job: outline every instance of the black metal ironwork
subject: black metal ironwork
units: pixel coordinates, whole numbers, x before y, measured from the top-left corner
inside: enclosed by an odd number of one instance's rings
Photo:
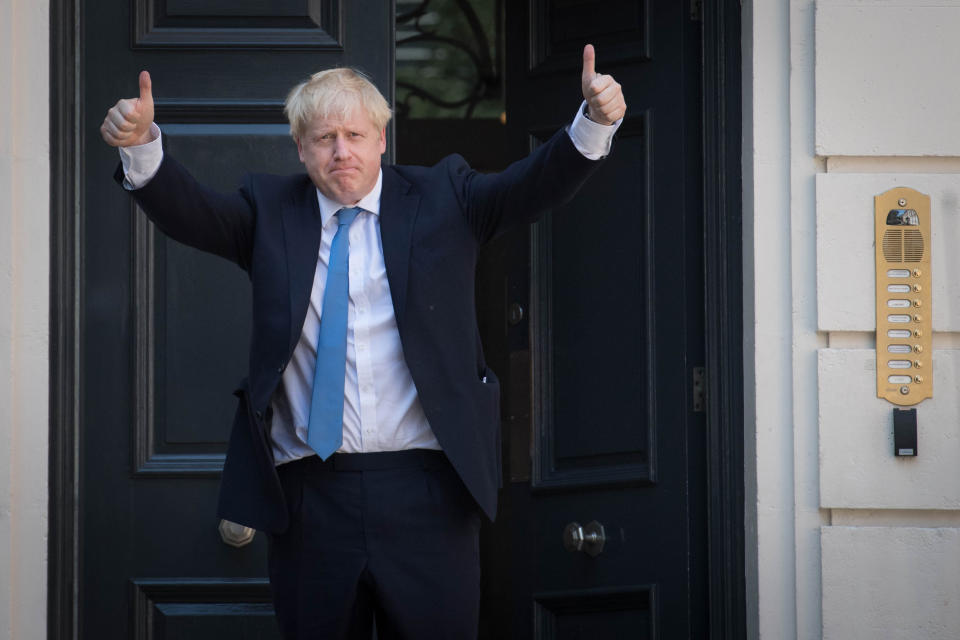
[[[411,112],[410,100],[414,98],[423,100],[444,109],[454,110],[465,107],[464,118],[470,118],[482,100],[500,97],[501,78],[498,50],[491,54],[490,41],[475,9],[468,0],[439,0],[449,2],[459,10],[469,29],[473,41],[462,40],[440,33],[440,28],[432,28],[422,22],[431,12],[431,4],[437,6],[436,0],[422,0],[417,6],[397,16],[396,23],[398,30],[402,27],[416,31],[414,35],[396,39],[396,45],[398,49],[420,43],[427,43],[449,48],[464,53],[471,65],[473,81],[463,97],[452,99],[442,97],[425,87],[406,80],[397,79],[398,98],[396,108],[399,115],[406,116]],[[502,0],[495,0],[495,8],[498,24],[502,11]],[[404,95],[400,98],[401,90]]]

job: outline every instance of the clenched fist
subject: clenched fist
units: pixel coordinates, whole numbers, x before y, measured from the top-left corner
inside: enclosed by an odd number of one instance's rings
[[[583,62],[581,82],[583,96],[587,103],[588,109],[588,116],[591,120],[600,124],[611,125],[617,120],[623,117],[626,111],[626,104],[620,84],[616,82],[612,76],[595,73],[595,52],[592,44],[587,44],[583,51]]]
[[[151,79],[148,71],[142,71],[139,76],[140,97],[136,98],[121,99],[112,107],[108,111],[100,129],[103,138],[108,145],[122,147],[139,145],[152,141],[153,137],[150,131],[154,116],[154,106]]]

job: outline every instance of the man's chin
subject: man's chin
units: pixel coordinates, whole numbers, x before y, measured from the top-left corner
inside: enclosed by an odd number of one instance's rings
[[[360,189],[350,186],[336,184],[332,185],[328,183],[325,185],[317,185],[320,191],[328,198],[340,204],[347,205],[352,205],[359,201],[365,194]]]
[[[354,192],[344,192],[338,193],[335,199],[337,202],[346,206],[353,206],[361,200],[364,194],[358,192]]]

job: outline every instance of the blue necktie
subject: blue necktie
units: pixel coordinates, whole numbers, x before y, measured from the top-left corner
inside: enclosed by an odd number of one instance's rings
[[[349,286],[348,280],[349,228],[361,208],[345,208],[337,211],[338,229],[332,241],[321,313],[317,352],[308,426],[308,444],[324,461],[340,448],[342,440]]]

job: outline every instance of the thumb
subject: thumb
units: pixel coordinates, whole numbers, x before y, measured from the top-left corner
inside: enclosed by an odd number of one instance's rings
[[[595,52],[592,44],[588,44],[584,46],[583,55],[582,82],[585,86],[586,85],[593,80],[596,74],[595,71]]]
[[[149,72],[144,70],[140,73],[139,77],[140,101],[143,106],[152,105],[153,103],[152,88],[152,82]]]

